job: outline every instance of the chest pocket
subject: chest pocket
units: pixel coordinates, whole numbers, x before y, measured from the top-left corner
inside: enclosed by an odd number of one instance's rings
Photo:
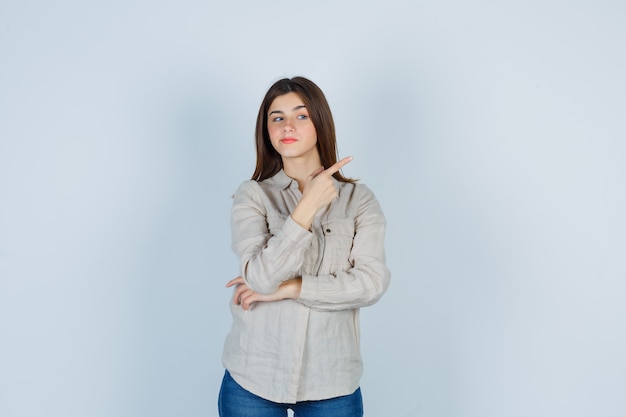
[[[324,263],[329,266],[333,270],[346,270],[353,266],[350,262],[349,259],[352,248],[355,231],[354,222],[352,219],[345,219],[341,220],[333,220],[322,223],[322,231],[324,235],[325,244],[324,253]]]

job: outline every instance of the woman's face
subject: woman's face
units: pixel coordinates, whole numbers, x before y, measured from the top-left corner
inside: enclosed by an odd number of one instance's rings
[[[319,159],[319,154],[317,148],[317,136],[315,128],[309,116],[308,111],[299,95],[295,93],[291,92],[277,97],[271,104],[268,111],[267,128],[271,142],[274,148],[281,156],[283,160],[291,158],[315,158]]]

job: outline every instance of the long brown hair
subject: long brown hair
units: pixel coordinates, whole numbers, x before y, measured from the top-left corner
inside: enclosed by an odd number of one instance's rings
[[[337,152],[335,128],[331,111],[327,101],[321,89],[313,82],[303,77],[284,78],[274,83],[267,92],[260,107],[257,118],[255,131],[257,158],[255,170],[252,179],[258,182],[271,177],[280,171],[283,167],[281,156],[272,146],[267,128],[267,123],[269,107],[277,97],[291,92],[295,93],[303,100],[316,131],[317,139],[317,147],[323,168],[328,168],[337,162]],[[356,181],[343,176],[339,171],[332,175],[336,180],[351,183]]]

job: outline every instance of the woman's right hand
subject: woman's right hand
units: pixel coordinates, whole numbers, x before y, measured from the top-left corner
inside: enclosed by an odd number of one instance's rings
[[[328,205],[338,196],[338,192],[332,180],[332,175],[338,171],[352,160],[351,155],[344,158],[325,170],[321,167],[312,172],[305,181],[302,192],[302,199],[296,207],[291,215],[294,220],[303,227],[309,229],[316,213],[322,208]]]

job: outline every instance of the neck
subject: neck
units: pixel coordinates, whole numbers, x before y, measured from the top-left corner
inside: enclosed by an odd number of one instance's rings
[[[283,168],[286,175],[297,181],[300,191],[302,191],[306,180],[315,170],[321,166],[321,162],[319,156],[315,154],[315,157],[309,158],[283,158]]]

